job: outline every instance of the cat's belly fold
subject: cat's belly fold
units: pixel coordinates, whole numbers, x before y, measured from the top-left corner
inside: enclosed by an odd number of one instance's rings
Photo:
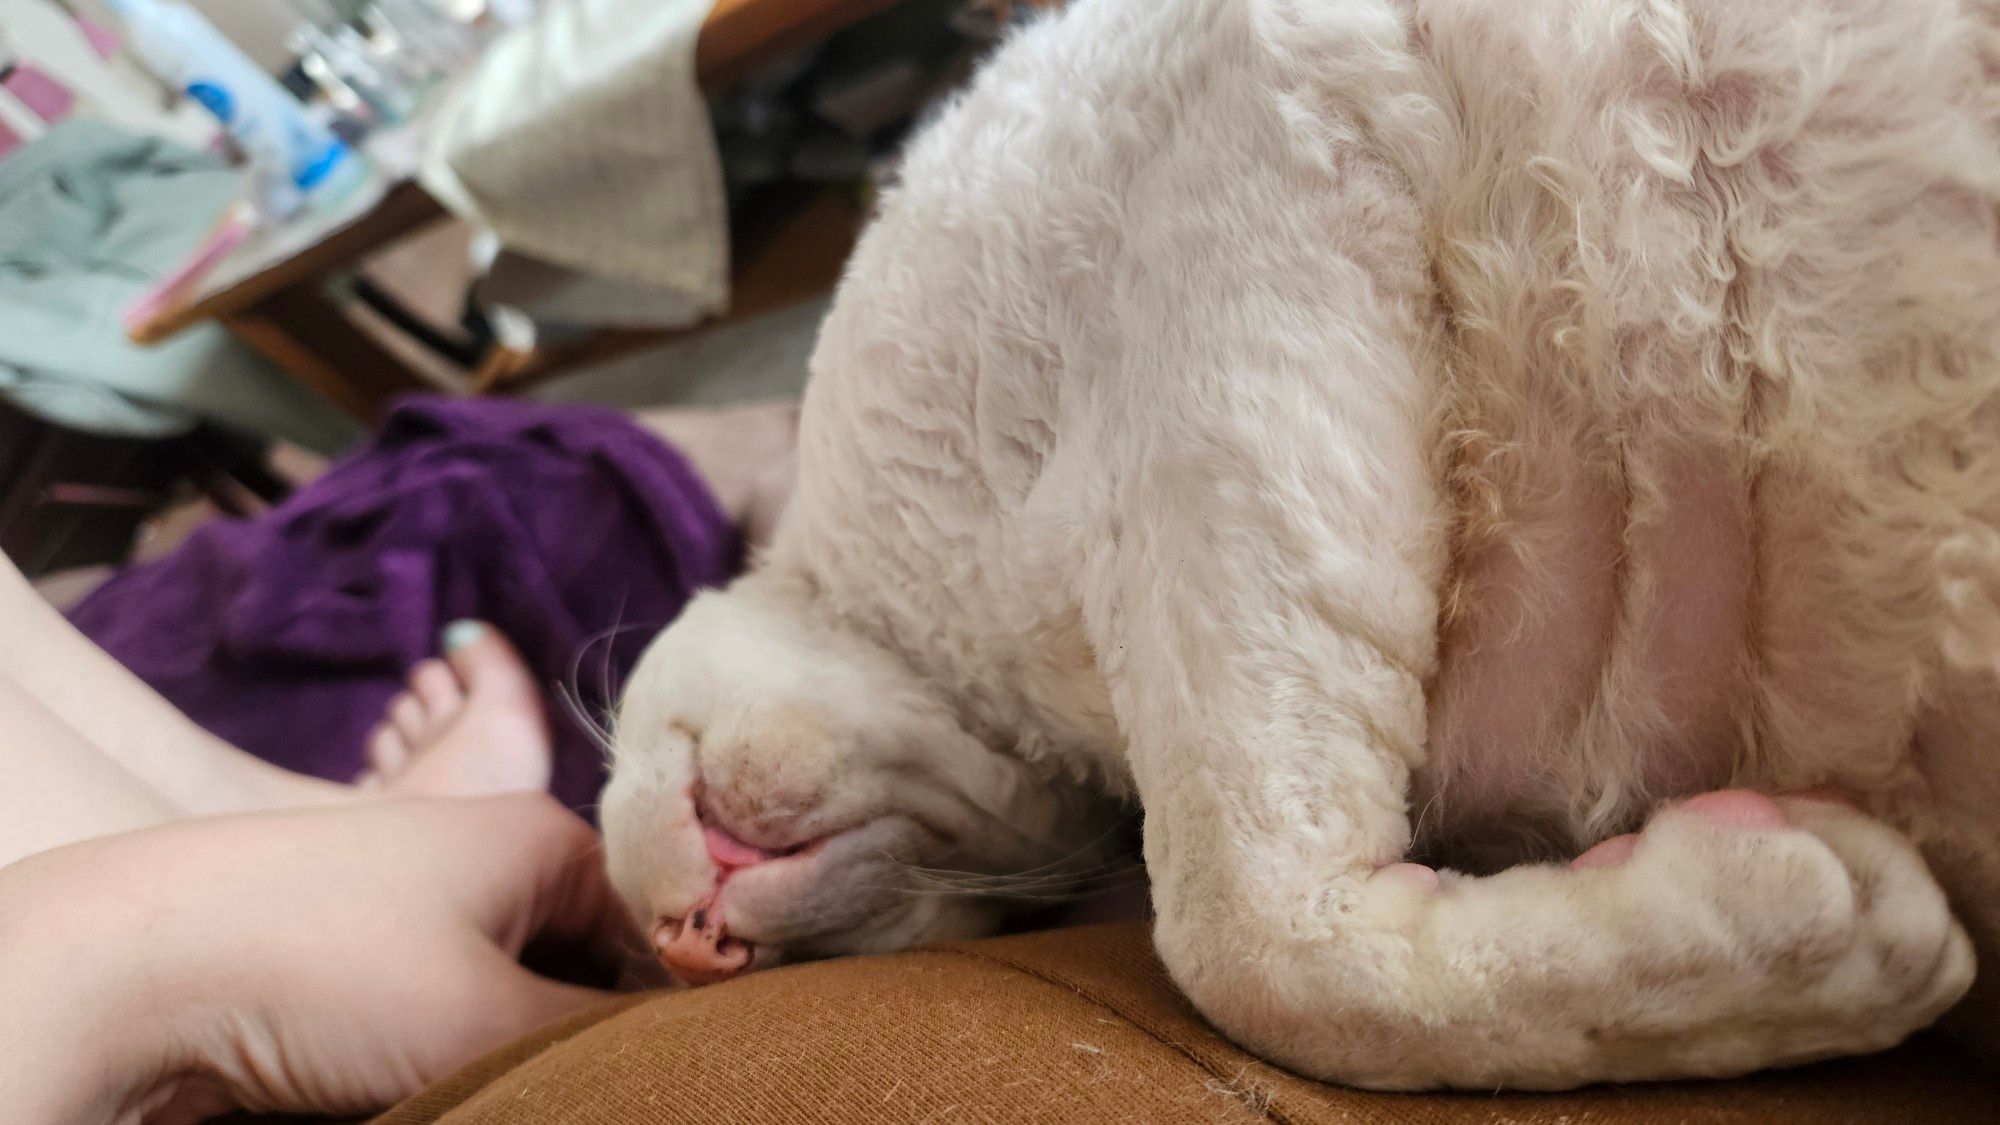
[[[1579,829],[1637,815],[1650,797],[1719,787],[1729,779],[1748,702],[1755,568],[1748,476],[1718,447],[1635,442],[1613,455],[1587,455],[1573,448],[1511,449],[1486,475],[1482,515],[1470,518],[1443,628],[1439,670],[1430,688],[1430,757],[1412,789],[1424,847],[1448,854],[1457,846],[1478,854],[1580,846]]]

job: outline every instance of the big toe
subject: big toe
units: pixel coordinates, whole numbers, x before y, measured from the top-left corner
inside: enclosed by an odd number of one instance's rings
[[[532,674],[518,651],[498,630],[481,621],[461,620],[448,625],[442,635],[445,658],[470,697],[530,701],[538,698]]]
[[[470,620],[451,623],[442,633],[443,663],[436,665],[463,690],[449,716],[431,724],[421,738],[403,733],[407,762],[387,778],[387,787],[395,791],[440,795],[467,796],[543,789],[550,779],[552,746],[540,693],[529,668],[513,645],[489,624]]]

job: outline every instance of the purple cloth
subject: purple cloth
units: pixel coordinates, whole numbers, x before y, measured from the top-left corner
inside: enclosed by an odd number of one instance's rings
[[[558,692],[566,683],[594,713],[603,714],[640,651],[698,589],[726,581],[741,555],[736,534],[699,477],[677,452],[615,411],[495,400],[414,399],[399,405],[376,438],[269,513],[253,520],[211,522],[171,555],[116,576],[75,610],[72,618],[87,635],[201,725],[242,749],[294,771],[346,782],[365,767],[364,740],[414,663],[436,653],[441,626],[462,617],[490,621],[516,644],[542,683],[557,743],[552,791],[573,809],[589,810],[604,779],[603,755]]]

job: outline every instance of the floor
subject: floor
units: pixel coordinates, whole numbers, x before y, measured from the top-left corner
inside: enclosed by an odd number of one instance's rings
[[[669,405],[708,407],[781,398],[796,398],[804,386],[808,361],[828,302],[816,299],[760,317],[691,335],[659,348],[549,381],[528,396],[545,402],[584,402],[630,409]]]
[[[535,388],[527,397],[552,402],[587,402],[624,408],[682,405],[709,406],[797,396],[803,386],[806,362],[827,301],[823,298],[781,308],[776,312],[688,335],[664,346],[554,379]],[[471,227],[459,222],[441,222],[374,255],[363,266],[369,278],[412,315],[452,336],[465,294],[477,277]],[[444,390],[464,385],[464,373],[380,322],[368,310],[350,301],[348,314],[406,363]],[[833,271],[851,239],[851,231],[840,241]]]

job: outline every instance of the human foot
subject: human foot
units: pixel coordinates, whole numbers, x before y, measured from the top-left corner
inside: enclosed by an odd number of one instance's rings
[[[550,778],[552,743],[539,692],[528,669],[513,646],[493,628],[479,621],[456,621],[443,634],[444,657],[424,660],[411,669],[405,690],[392,701],[367,743],[370,768],[356,784],[400,794],[470,796],[545,789]]]

